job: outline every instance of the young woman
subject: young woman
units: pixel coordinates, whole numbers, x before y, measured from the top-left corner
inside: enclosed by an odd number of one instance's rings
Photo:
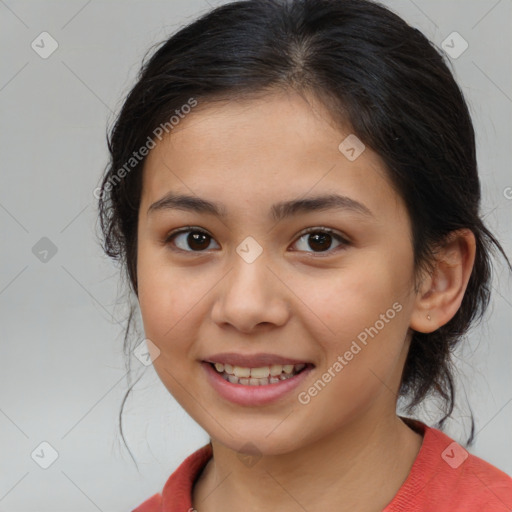
[[[169,478],[163,490],[136,508],[136,512],[297,511],[511,511],[512,478],[470,453],[437,428],[397,415],[397,398],[409,399],[410,411],[432,393],[445,400],[445,419],[453,410],[454,390],[450,354],[470,326],[481,317],[489,301],[491,247],[503,248],[479,218],[480,194],[472,121],[460,90],[437,49],[417,30],[379,4],[364,0],[259,0],[223,4],[175,34],[146,62],[109,136],[111,161],[102,182],[99,204],[106,253],[122,262],[140,307],[149,354],[162,383],[195,421],[208,432],[211,441],[187,458]]]

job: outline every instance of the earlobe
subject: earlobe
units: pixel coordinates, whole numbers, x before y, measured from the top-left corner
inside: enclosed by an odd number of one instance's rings
[[[468,229],[463,229],[452,232],[446,242],[437,250],[436,255],[435,267],[423,280],[417,294],[415,306],[411,316],[410,327],[416,331],[426,333],[433,332],[450,321],[459,309],[471,275],[475,259],[476,245],[474,234]]]
[[[436,268],[434,270],[425,275],[416,294],[416,301],[411,315],[410,328],[416,331],[425,333],[432,332],[438,328],[435,322],[432,321],[432,315],[431,311],[433,308],[435,299],[434,294],[434,284]]]

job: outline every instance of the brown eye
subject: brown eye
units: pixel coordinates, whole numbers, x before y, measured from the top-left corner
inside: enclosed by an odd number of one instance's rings
[[[310,252],[306,249],[312,249],[312,253],[319,252],[331,252],[338,247],[348,245],[348,242],[340,235],[329,229],[325,228],[321,229],[317,228],[312,228],[302,234],[298,240],[299,250]],[[338,245],[332,250],[331,243],[338,241]],[[304,239],[308,241],[300,243],[300,241]]]
[[[330,234],[322,233],[315,233],[309,235],[308,246],[315,250],[323,251],[328,250],[332,242],[332,237]]]
[[[166,244],[171,243],[183,251],[188,252],[200,252],[207,249],[213,239],[210,235],[203,231],[196,229],[184,229],[173,233],[165,240]]]
[[[311,228],[302,234],[296,243],[299,251],[311,252],[314,254],[328,252],[330,253],[339,248],[343,248],[350,244],[343,237],[332,230],[327,228]],[[210,243],[215,240],[207,233],[199,229],[187,227],[170,234],[164,242],[171,245],[184,252],[203,252],[209,249]],[[332,248],[332,243],[339,244]],[[307,242],[303,241],[307,238]]]

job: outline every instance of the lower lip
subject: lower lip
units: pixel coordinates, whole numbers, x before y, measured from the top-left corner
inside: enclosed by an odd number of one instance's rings
[[[213,388],[224,398],[236,404],[244,406],[253,406],[264,405],[278,400],[288,394],[300,385],[307,377],[314,367],[309,366],[293,377],[287,379],[273,384],[254,386],[238,384],[234,384],[226,380],[212,367],[210,363],[202,362],[201,364],[205,371],[208,379]]]

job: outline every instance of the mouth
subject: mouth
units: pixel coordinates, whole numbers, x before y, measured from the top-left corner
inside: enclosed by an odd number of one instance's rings
[[[306,383],[315,367],[314,364],[268,354],[248,357],[244,356],[221,354],[223,355],[212,356],[210,360],[203,360],[201,364],[207,381],[220,397],[239,406],[250,407],[263,406],[278,403],[284,404],[288,400],[292,400],[294,390]],[[248,366],[238,366],[243,363]]]
[[[226,363],[203,361],[209,365],[225,380],[233,384],[237,384],[245,386],[264,386],[276,384],[294,377],[305,371],[314,367],[312,363],[284,364],[276,364],[265,366],[252,368],[233,365]]]

